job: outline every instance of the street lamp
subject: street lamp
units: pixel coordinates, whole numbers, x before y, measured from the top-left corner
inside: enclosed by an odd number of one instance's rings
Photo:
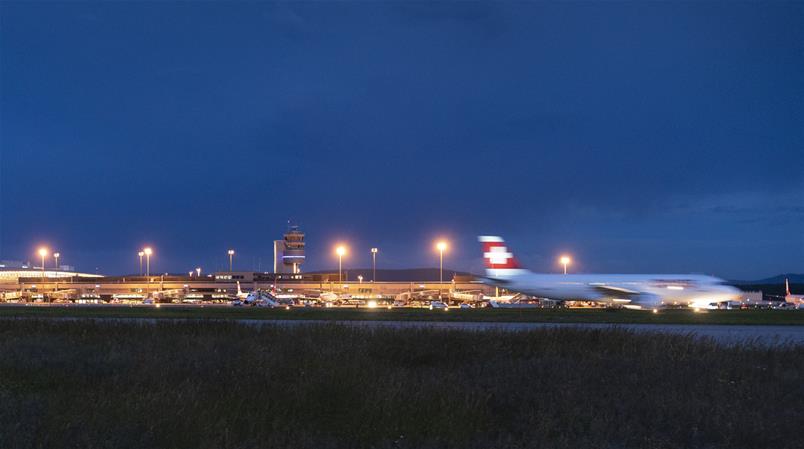
[[[230,249],[228,250],[229,262],[229,268],[230,274],[233,270],[233,257],[235,253],[236,252],[232,249]]]
[[[567,265],[571,263],[571,259],[568,255],[564,255],[560,257],[560,262],[563,266],[563,270],[565,275],[567,274]]]
[[[371,249],[372,257],[372,261],[373,273],[372,282],[376,282],[376,256],[378,252],[378,248],[374,247],[372,248]]]
[[[198,266],[195,270],[197,274],[197,275],[200,279],[201,270],[200,266],[199,268]]]
[[[358,280],[361,285],[363,281],[363,277],[362,275],[358,275]]]
[[[440,283],[443,283],[443,258],[444,252],[447,248],[448,247],[447,242],[446,242],[442,240],[442,241],[437,242],[436,247],[440,254]]]
[[[48,250],[46,247],[43,247],[39,248],[38,253],[41,258],[42,268],[41,266],[42,272],[42,281],[44,284],[45,276],[45,259],[48,254]]]
[[[57,252],[53,254],[55,260],[56,270],[57,272],[59,269],[59,265],[58,260],[60,256],[60,254],[61,253]],[[59,278],[57,273],[55,279],[55,291],[58,291],[58,282]]]
[[[341,245],[338,245],[335,251],[338,256],[339,262],[339,283],[343,282],[342,281],[342,259],[345,254],[346,254],[346,250],[345,246]]]
[[[146,276],[150,276],[150,257],[153,253],[153,252],[152,248],[148,247],[147,247],[143,249],[143,251],[146,257]]]
[[[139,275],[142,276],[143,274],[143,256],[145,255],[144,251],[140,251],[138,252],[139,260]]]

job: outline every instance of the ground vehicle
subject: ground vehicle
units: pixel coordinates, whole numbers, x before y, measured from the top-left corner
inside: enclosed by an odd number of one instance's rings
[[[429,307],[430,310],[448,310],[448,305],[445,303],[441,301],[431,301]]]

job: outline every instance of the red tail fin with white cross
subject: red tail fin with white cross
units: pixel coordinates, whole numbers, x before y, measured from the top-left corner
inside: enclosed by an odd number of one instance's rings
[[[521,265],[509,250],[501,236],[479,236],[478,239],[481,242],[482,246],[484,260],[487,270],[514,269],[521,269]]]

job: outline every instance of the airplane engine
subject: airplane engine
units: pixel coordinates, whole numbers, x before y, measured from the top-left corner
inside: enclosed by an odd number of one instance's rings
[[[662,306],[662,301],[660,296],[653,294],[643,293],[632,297],[631,305],[635,305],[639,306],[644,309],[651,309],[658,308]]]

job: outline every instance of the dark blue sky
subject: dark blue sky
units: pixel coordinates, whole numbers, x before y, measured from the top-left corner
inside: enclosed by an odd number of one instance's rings
[[[370,266],[369,247],[379,246],[381,267],[436,266],[432,240],[443,235],[453,242],[447,266],[478,271],[482,265],[474,236],[484,233],[504,234],[523,263],[538,271],[558,271],[555,261],[561,250],[575,255],[577,271],[710,273],[730,278],[752,278],[804,269],[804,2],[601,2],[597,3],[453,2],[114,2],[0,3],[0,259],[32,259],[40,242],[61,250],[63,262],[107,273],[136,272],[138,248],[148,242],[156,248],[155,271],[182,272],[201,264],[207,270],[224,267],[228,247],[237,248],[239,268],[270,267],[271,245],[292,218],[308,232],[308,269],[333,268],[332,243],[343,239],[353,248],[347,266]]]

